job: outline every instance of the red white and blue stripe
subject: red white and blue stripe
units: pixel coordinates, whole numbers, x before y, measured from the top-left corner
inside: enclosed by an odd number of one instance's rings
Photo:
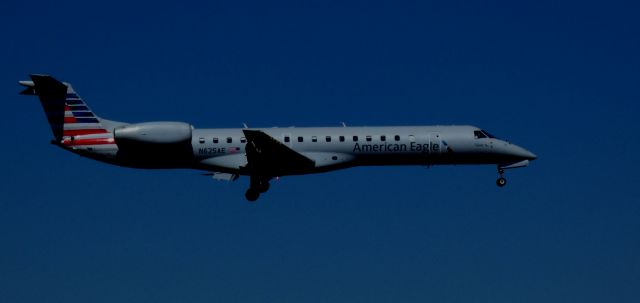
[[[65,98],[63,127],[62,136],[62,143],[64,146],[75,147],[101,145],[115,145],[113,134],[103,127],[98,117],[94,114],[83,100],[74,92],[72,88],[68,84],[68,90]]]

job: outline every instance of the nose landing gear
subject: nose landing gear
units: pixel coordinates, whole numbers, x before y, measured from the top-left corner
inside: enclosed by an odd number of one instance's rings
[[[529,160],[521,160],[523,161],[515,162],[516,163],[498,164],[497,167],[499,177],[496,181],[496,185],[499,187],[503,187],[507,184],[507,180],[504,176],[504,170],[507,169],[511,169],[524,167],[528,166],[529,162]]]
[[[505,177],[504,176],[504,169],[500,168],[498,168],[499,177],[496,181],[496,185],[499,187],[503,187],[506,185],[507,181]]]

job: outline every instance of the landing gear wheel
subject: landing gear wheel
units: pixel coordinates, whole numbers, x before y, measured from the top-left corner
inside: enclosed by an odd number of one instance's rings
[[[256,201],[259,197],[260,196],[260,192],[257,191],[252,189],[248,189],[245,194],[245,198],[249,201],[252,202]]]
[[[264,193],[268,191],[270,187],[270,183],[268,182],[261,182],[259,186],[258,190],[260,193]]]
[[[503,177],[501,177],[497,179],[496,183],[498,187],[503,187],[505,186],[507,182],[505,178]]]

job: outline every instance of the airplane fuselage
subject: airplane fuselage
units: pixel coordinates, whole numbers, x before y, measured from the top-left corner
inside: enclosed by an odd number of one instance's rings
[[[211,172],[216,179],[236,180],[239,175],[250,175],[250,186],[246,196],[252,202],[269,189],[269,180],[276,177],[326,172],[355,166],[400,165],[491,164],[497,165],[500,178],[496,181],[499,186],[505,186],[504,169],[527,166],[536,156],[525,149],[497,138],[475,126],[397,126],[375,127],[315,127],[198,129],[185,122],[163,122],[127,123],[113,121],[97,117],[69,85],[46,75],[31,75],[32,81],[20,81],[21,85],[28,87],[21,94],[39,96],[54,136],[52,143],[72,152],[97,160],[121,166],[140,168],[193,168]]]
[[[296,152],[314,161],[314,166],[305,168],[289,167],[271,173],[271,177],[324,172],[355,166],[402,165],[484,164],[509,164],[525,160],[535,159],[535,155],[516,145],[499,139],[486,136],[478,137],[477,132],[483,132],[479,128],[471,126],[395,126],[391,127],[301,127],[248,129],[262,132]],[[249,167],[246,154],[247,140],[243,128],[201,129],[193,128],[189,145],[182,148],[176,148],[170,144],[150,144],[135,147],[135,154],[131,155],[125,143],[119,149],[117,136],[113,144],[104,146],[82,145],[82,137],[62,145],[72,151],[84,155],[91,155],[96,159],[123,166],[142,168],[189,168],[243,175],[250,175],[254,173]]]
[[[535,158],[532,154],[513,144],[494,138],[476,138],[473,132],[481,129],[471,126],[398,126],[394,127],[360,127],[266,128],[261,131],[297,152],[313,160],[316,164],[312,171],[299,171],[295,170],[283,171],[282,175],[322,172],[355,166],[378,165],[427,165],[450,164],[505,164]],[[244,174],[251,174],[242,170],[246,165],[245,149],[246,139],[242,129],[194,129],[191,143],[196,167],[210,170]]]

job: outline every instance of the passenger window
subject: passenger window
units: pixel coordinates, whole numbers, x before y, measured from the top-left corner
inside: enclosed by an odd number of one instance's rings
[[[317,136],[312,136],[312,142],[317,142]]]
[[[326,136],[326,142],[331,142],[332,139],[331,136]]]
[[[202,144],[206,143],[205,142],[205,138],[201,137],[199,139],[199,143]]]
[[[228,143],[232,143],[233,139],[232,141],[232,137],[227,137],[226,142]]]
[[[285,136],[284,138],[284,142],[289,143],[290,141],[290,137],[289,136]]]
[[[358,141],[358,136],[353,136],[353,141],[356,142]]]
[[[345,137],[343,136],[339,136],[339,140],[340,142],[344,142],[345,141]]]
[[[395,135],[394,140],[396,141],[400,141],[400,136],[399,135]]]
[[[246,143],[246,138],[245,137],[241,137],[240,140],[241,143]]]
[[[366,141],[368,141],[368,142],[372,141],[372,137],[369,135],[366,136]]]
[[[385,135],[381,135],[380,137],[380,141],[384,142],[385,140],[386,142],[386,136]]]
[[[213,143],[217,144],[219,141],[220,140],[216,137],[213,138]]]
[[[297,142],[303,142],[303,137],[301,136],[299,136],[297,140],[299,141]]]

